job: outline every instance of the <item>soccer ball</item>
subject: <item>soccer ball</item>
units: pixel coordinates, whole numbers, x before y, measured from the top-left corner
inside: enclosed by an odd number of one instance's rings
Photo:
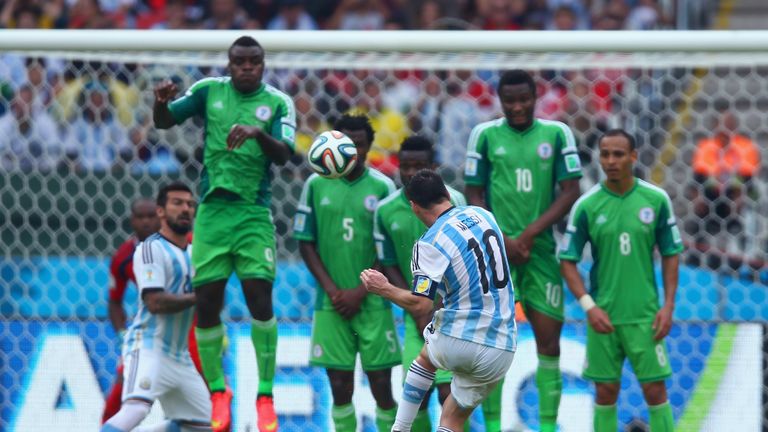
[[[331,130],[322,133],[316,137],[309,150],[307,157],[309,165],[315,172],[321,176],[332,179],[343,177],[350,173],[356,165],[357,161],[357,154],[355,145],[349,137],[339,131]]]

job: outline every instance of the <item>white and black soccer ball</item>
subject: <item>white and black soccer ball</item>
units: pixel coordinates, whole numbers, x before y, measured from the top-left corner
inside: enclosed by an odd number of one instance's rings
[[[317,136],[311,146],[307,155],[308,162],[310,166],[315,172],[321,176],[332,179],[343,177],[350,173],[354,168],[357,162],[357,153],[355,145],[349,137],[338,131],[332,130],[324,132]]]

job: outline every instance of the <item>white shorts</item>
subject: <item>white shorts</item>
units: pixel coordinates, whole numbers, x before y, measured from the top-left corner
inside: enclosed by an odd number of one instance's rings
[[[514,356],[514,352],[504,350],[460,339],[443,334],[438,331],[430,332],[431,325],[427,325],[423,333],[428,354],[430,360],[435,367],[453,372],[451,394],[459,406],[466,409],[474,408],[481,403],[495,387],[498,382],[503,379],[512,363]]]
[[[156,400],[160,401],[166,418],[197,423],[210,423],[212,409],[209,392],[203,379],[193,365],[176,361],[161,353],[147,349],[140,349],[124,354],[124,380],[122,396],[123,403],[129,399],[137,399],[146,401],[151,404]]]

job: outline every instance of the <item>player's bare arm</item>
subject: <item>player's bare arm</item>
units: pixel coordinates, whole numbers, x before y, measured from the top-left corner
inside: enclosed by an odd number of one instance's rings
[[[288,145],[265,132],[261,128],[254,126],[235,124],[231,129],[227,137],[227,146],[228,150],[234,150],[242,146],[247,139],[255,139],[262,149],[265,154],[276,164],[283,165],[290,159],[292,152]]]
[[[465,189],[465,194],[468,204],[480,207],[490,211],[487,205],[485,197],[485,186],[467,185]]]
[[[328,296],[335,310],[345,318],[349,318],[353,315],[351,310],[340,300],[341,292],[331,278],[317,251],[315,243],[306,241],[299,241],[299,251],[304,261],[318,283]]]
[[[431,313],[433,305],[433,301],[427,297],[414,295],[409,291],[399,288],[391,284],[385,275],[378,271],[373,269],[366,269],[361,274],[361,279],[367,291],[373,293],[389,300],[406,310],[410,313],[418,315],[423,315]]]
[[[382,272],[394,286],[407,291],[410,291],[408,284],[398,266],[383,266]],[[432,315],[431,310],[429,313],[420,315],[412,313],[411,314],[418,328],[421,332],[431,320]]]
[[[679,255],[662,256],[662,273],[665,296],[664,304],[657,314],[654,320],[653,327],[655,331],[654,340],[660,340],[667,336],[671,328],[675,303],[675,297],[678,285],[679,259]]]
[[[150,312],[153,314],[172,314],[182,311],[195,305],[196,297],[194,293],[188,293],[180,295],[176,295],[168,293],[161,289],[148,291],[145,289],[142,293],[142,299]]]
[[[528,251],[532,248],[535,237],[562,219],[570,210],[573,205],[580,195],[579,179],[568,179],[560,182],[560,186],[561,192],[559,196],[541,216],[525,228],[525,229],[516,240],[520,242],[522,247]]]
[[[586,308],[581,298],[588,297],[584,283],[579,273],[575,262],[562,259],[560,265],[561,273],[566,282],[569,289],[575,298],[579,300],[586,312],[589,323],[596,332],[601,333],[610,333],[615,330],[606,312],[592,302]]]
[[[127,321],[127,316],[122,304],[122,301],[117,301],[110,299],[108,303],[108,315],[115,332],[119,332],[125,330]]]
[[[178,92],[178,87],[171,80],[166,80],[157,85],[154,90],[155,100],[153,107],[153,119],[155,126],[160,129],[166,129],[176,125],[176,122],[168,107],[168,105],[174,98]]]

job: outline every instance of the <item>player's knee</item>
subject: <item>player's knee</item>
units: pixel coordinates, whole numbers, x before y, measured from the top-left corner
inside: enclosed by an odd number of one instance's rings
[[[620,387],[619,383],[596,383],[596,403],[599,405],[611,405],[615,404],[618,398],[619,391]]]
[[[354,383],[353,379],[346,379],[342,377],[333,377],[329,379],[333,398],[335,405],[343,405],[351,403],[354,387]]]
[[[644,396],[647,404],[652,406],[662,404],[667,401],[667,397],[666,386],[664,381],[655,381],[657,382],[646,383],[642,385]]]
[[[151,405],[143,401],[133,400],[127,400],[121,407],[119,411],[111,418],[107,422],[107,424],[120,430],[132,430],[144,420],[150,411]]]

